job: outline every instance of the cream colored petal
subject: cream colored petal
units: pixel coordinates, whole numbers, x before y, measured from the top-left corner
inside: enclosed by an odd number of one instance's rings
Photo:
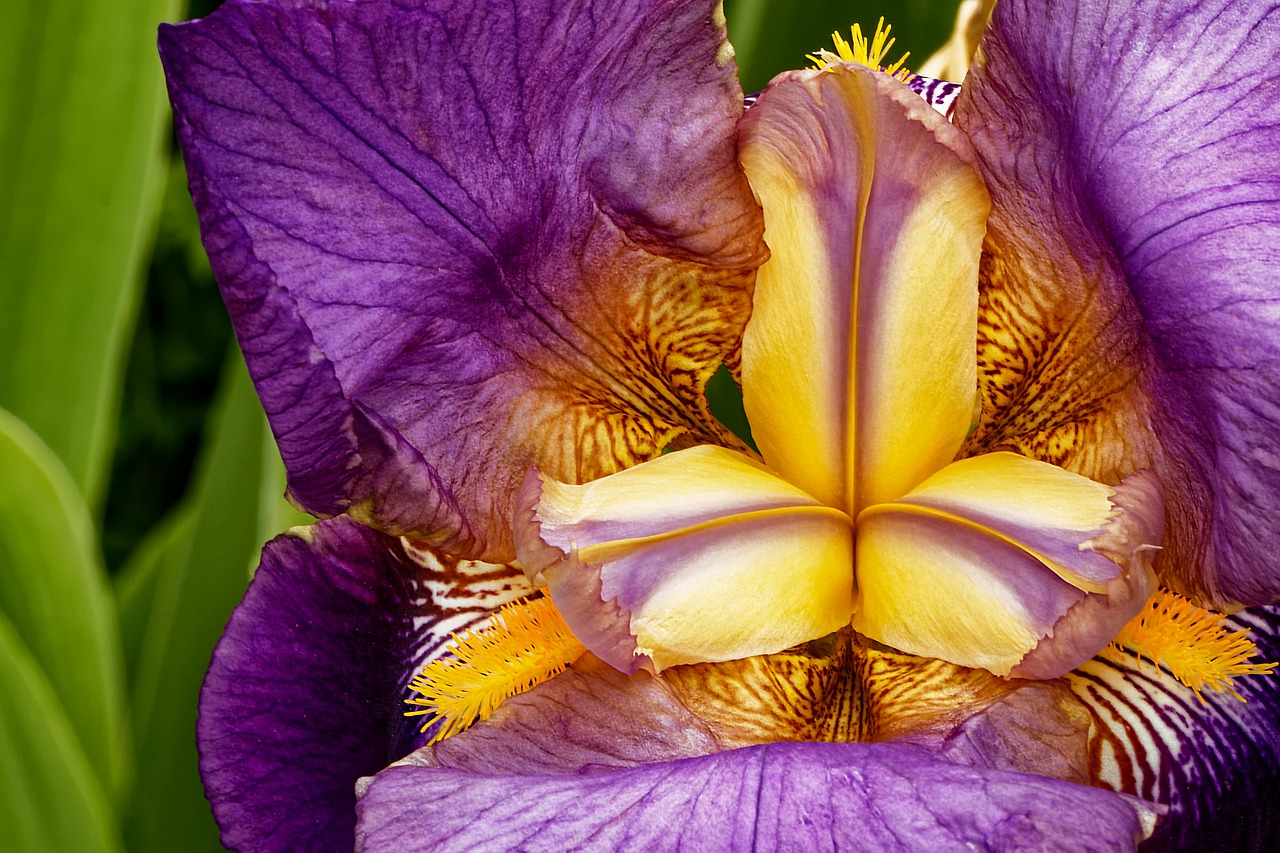
[[[1013,543],[1034,555],[1073,586],[1090,592],[1104,592],[1118,571],[1116,563],[1093,550],[1093,541],[1100,536],[1116,514],[1112,499],[1117,490],[1047,463],[1005,451],[959,460],[938,471],[896,503],[904,509],[911,507],[955,518],[980,527]],[[1158,531],[1154,540],[1140,544],[1159,545]]]
[[[853,65],[822,72],[795,72],[776,79],[741,123],[742,162],[764,211],[771,260],[761,268],[743,347],[743,395],[754,435],[769,466],[825,503],[850,510],[900,496],[953,457],[971,421],[976,387],[975,349],[978,259],[988,205],[985,189],[971,167],[967,141],[914,94],[883,74]]]
[[[823,508],[726,520],[679,536],[650,541],[616,555],[601,567],[604,595],[629,610],[638,652],[648,655],[657,670],[677,664],[730,660],[775,652],[828,634],[848,624],[853,608],[852,528],[841,513]]]
[[[921,75],[961,83],[965,77],[995,3],[994,0],[964,0],[960,4],[952,34],[948,41],[915,70]]]
[[[704,445],[666,455],[606,477],[579,486],[544,478],[539,479],[536,514],[542,540],[563,551],[659,535],[735,515],[785,507],[820,506],[818,501],[743,454],[716,446]]]
[[[1149,560],[1160,539],[1163,502],[1157,479],[1143,471],[1113,490],[1048,465],[1007,453],[955,462],[900,501],[868,508],[858,517],[856,554],[858,598],[854,629],[901,650],[1007,675],[1035,650],[1036,661],[1016,670],[1018,675],[1053,678],[1081,663],[1106,645],[1144,601],[1150,584]]]
[[[853,627],[862,634],[903,651],[1005,675],[1050,632],[1055,622],[1085,595],[1028,554],[1000,538],[947,519],[901,511],[892,505],[864,514],[857,531],[857,598]]]
[[[598,656],[625,672],[647,663],[656,671],[675,664],[728,660],[776,652],[848,625],[853,599],[852,522],[844,513],[821,504],[740,454],[719,448],[703,447],[675,453],[583,486],[570,486],[531,476],[522,492],[516,538],[522,564],[529,575],[546,584],[571,630]]]

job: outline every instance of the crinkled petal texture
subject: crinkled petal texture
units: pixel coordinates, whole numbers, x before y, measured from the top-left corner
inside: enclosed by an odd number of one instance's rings
[[[1007,675],[1034,649],[1051,636],[1058,644],[1052,663],[1018,673],[1045,678],[1057,677],[1092,657],[1139,611],[1154,588],[1145,556],[1160,539],[1163,504],[1158,490],[1125,489],[1126,498],[1114,499],[1117,491],[1049,464],[1008,453],[995,453],[958,461],[946,467],[899,500],[866,508],[857,519],[856,563],[858,592],[853,625],[860,633],[904,651]],[[1101,603],[1084,606],[1092,592]]]
[[[407,682],[423,663],[442,653],[450,634],[486,617],[490,609],[531,591],[521,571],[512,567],[452,560],[431,549],[385,536],[346,519],[336,519],[277,538],[265,547],[261,565],[216,649],[201,693],[198,735],[201,774],[225,843],[229,848],[260,851],[350,851],[354,833],[354,782],[426,742],[413,719],[404,718]]]
[[[793,72],[775,79],[741,123],[742,163],[762,204],[771,259],[760,270],[751,320],[743,341],[743,401],[762,455],[773,470],[826,503],[854,515],[867,505],[901,496],[954,457],[972,420],[975,392],[976,280],[988,200],[966,139],[910,90],[883,74],[858,66],[835,66],[829,71]]]
[[[416,766],[392,767],[378,775],[359,800],[358,849],[366,851],[510,849],[531,850],[816,850],[1132,850],[1151,828],[1151,808],[1122,795],[1043,777],[957,766],[912,746],[793,743],[752,747],[660,764],[581,775],[490,776],[457,770]]]
[[[983,266],[979,358],[984,400],[982,419],[966,452],[1008,446],[1111,484],[1144,466],[1156,469],[1167,492],[1167,536],[1156,566],[1171,585],[1218,603],[1268,604],[1280,595],[1280,404],[1280,174],[1280,104],[1275,46],[1280,42],[1280,6],[1252,0],[1138,0],[1084,5],[1071,0],[1001,0],[955,112],[955,121],[972,139],[993,203]]]
[[[826,506],[742,454],[719,447],[703,446],[677,452],[582,486],[569,486],[531,474],[520,503],[523,508],[516,538],[522,567],[549,587],[553,600],[576,636],[609,664],[629,673],[648,661],[656,671],[675,664],[736,659],[777,651],[835,631],[848,623],[853,601],[852,523],[843,512]]]
[[[347,513],[386,531],[428,539],[458,554],[508,559],[513,497],[530,463],[564,481],[581,482],[654,456],[672,437],[730,441],[705,411],[704,381],[737,345],[749,310],[753,270],[765,259],[760,214],[735,157],[734,126],[743,108],[734,65],[714,0],[637,0],[588,7],[574,3],[486,3],[445,0],[322,3],[315,0],[232,0],[207,19],[161,30],[160,44],[204,241],[288,469],[292,498],[316,515]]]

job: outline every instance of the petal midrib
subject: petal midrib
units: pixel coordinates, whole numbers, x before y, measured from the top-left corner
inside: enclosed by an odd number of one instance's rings
[[[730,515],[650,536],[611,541],[588,546],[578,551],[578,558],[584,563],[599,563],[615,560],[643,547],[710,530],[721,529],[737,524],[744,524],[790,516],[823,516],[845,523],[852,528],[854,523],[847,514],[838,509],[819,504],[768,508]]]
[[[909,502],[904,500],[877,504],[864,508],[857,517],[856,524],[862,524],[864,520],[872,516],[897,512],[917,515],[953,523],[1011,546],[1041,563],[1064,581],[1085,592],[1105,594],[1108,590],[1107,584],[1090,580],[1073,571],[1036,549],[1031,548],[1015,539],[965,516],[932,507]]]

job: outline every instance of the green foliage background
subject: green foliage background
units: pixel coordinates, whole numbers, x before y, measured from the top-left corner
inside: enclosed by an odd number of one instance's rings
[[[22,851],[154,851],[222,849],[197,775],[194,736],[199,685],[222,627],[248,582],[263,541],[305,518],[283,502],[284,472],[231,335],[230,327],[202,250],[180,159],[176,156],[155,42],[156,24],[207,15],[218,0],[6,0],[0,8],[0,536],[0,846]],[[830,44],[830,31],[874,22],[885,8],[874,2],[724,0],[746,91],[759,89],[779,70],[804,65],[803,54]],[[923,60],[949,35],[957,0],[902,0],[891,15],[898,46]]]

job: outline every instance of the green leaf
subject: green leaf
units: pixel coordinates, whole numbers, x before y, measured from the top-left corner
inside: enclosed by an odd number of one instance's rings
[[[0,614],[0,756],[0,820],[6,848],[30,853],[74,851],[81,853],[122,850],[119,833],[105,795],[60,701],[11,622]]]
[[[723,425],[758,452],[745,411],[741,389],[733,378],[728,368],[722,365],[707,383],[705,392],[711,413]]]
[[[89,512],[61,462],[33,432],[12,415],[0,409],[0,532],[0,608],[40,666],[63,707],[91,765],[98,771],[103,789],[119,798],[128,780],[129,737],[122,661],[114,609]]]
[[[188,504],[175,509],[149,532],[114,579],[115,594],[128,684],[132,687],[136,682],[137,672],[157,591],[165,567],[186,559],[195,516]]]
[[[267,424],[265,412],[262,416],[264,438],[262,446],[263,461],[259,496],[260,502],[258,542],[264,543],[292,527],[308,525],[317,521],[314,517],[292,506],[284,497],[286,488],[286,471],[277,446]],[[257,568],[256,556],[250,568],[251,572]]]
[[[124,359],[138,301],[142,266],[153,231],[166,166],[159,154],[168,120],[155,44],[155,25],[179,12],[179,0],[83,0],[71,3],[42,0],[8,0],[0,5],[0,177],[0,311],[0,403],[27,422],[63,460],[92,508],[100,501],[108,469]]]
[[[125,834],[131,851],[171,851],[178,838],[184,851],[217,850],[217,833],[199,781],[194,737],[199,689],[211,654],[232,609],[240,600],[261,547],[262,483],[266,459],[262,445],[268,438],[265,421],[238,352],[234,352],[222,383],[188,507],[190,522],[175,521],[176,528],[152,541],[157,553],[139,555],[133,562],[135,574],[121,589],[121,608],[131,622],[150,610],[139,652],[133,695],[138,748],[135,792],[125,820]],[[146,608],[148,577],[154,571],[153,592]],[[158,568],[146,569],[147,560],[156,560]]]
[[[881,0],[842,0],[838,2],[796,3],[792,0],[726,0],[724,5],[731,41],[735,48],[743,89],[749,93],[762,89],[773,76],[785,70],[811,67],[806,54],[832,46],[831,32],[838,31],[848,40],[851,25],[858,23],[869,36],[881,15],[893,27],[891,36],[897,39],[890,58],[897,59],[902,52],[911,51],[906,67],[915,68],[948,39],[954,23],[959,0],[901,0],[891,5]]]

